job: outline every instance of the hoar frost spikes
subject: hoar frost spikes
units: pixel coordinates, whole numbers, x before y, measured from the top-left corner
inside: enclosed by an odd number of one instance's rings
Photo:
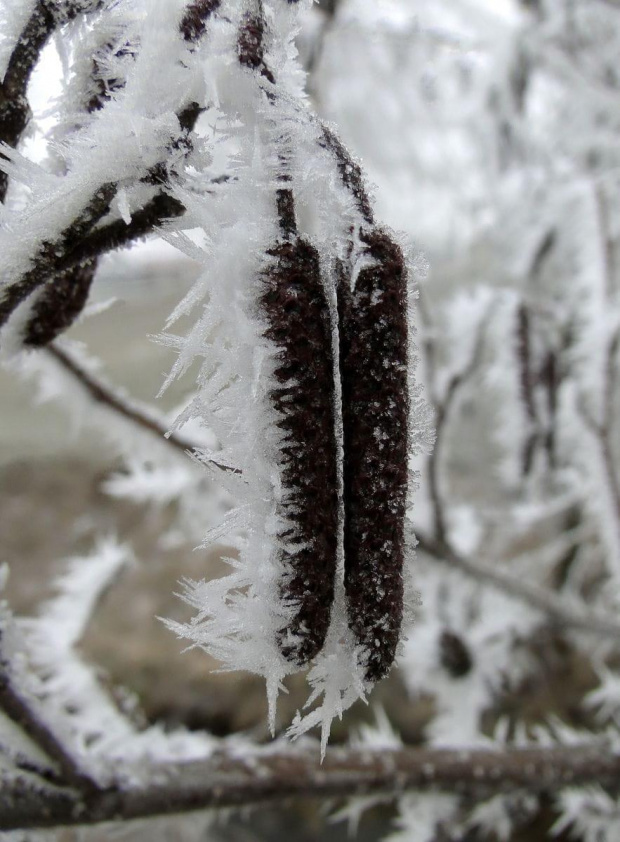
[[[163,235],[202,265],[203,273],[170,322],[204,300],[204,309],[187,337],[167,335],[161,340],[180,352],[167,383],[201,359],[196,394],[176,423],[199,418],[221,449],[197,454],[229,494],[230,510],[205,540],[232,548],[229,575],[207,582],[185,584],[185,597],[198,613],[189,624],[168,624],[183,637],[212,654],[228,669],[247,669],[266,678],[273,726],[275,700],[285,676],[308,666],[313,703],[322,696],[321,704],[293,727],[296,734],[320,722],[325,741],[330,722],[388,672],[396,653],[402,622],[409,436],[407,282],[402,252],[386,232],[375,225],[360,169],[333,133],[317,124],[303,102],[301,74],[292,56],[298,5],[282,0],[152,0],[152,14],[136,18],[129,3],[121,0],[106,7],[115,26],[101,31],[94,23],[75,63],[69,108],[71,129],[61,137],[67,176],[37,173],[53,183],[57,213],[50,217],[38,180],[29,200],[27,238],[2,241],[15,276],[7,279],[0,302],[0,323],[16,346],[46,344],[75,320],[85,302],[96,258],[83,248],[105,232],[110,242],[123,243],[126,227],[136,236],[165,219]],[[330,194],[325,202],[307,190],[313,165]],[[5,148],[8,166],[26,171],[25,161]],[[153,84],[162,96],[149,97]]]

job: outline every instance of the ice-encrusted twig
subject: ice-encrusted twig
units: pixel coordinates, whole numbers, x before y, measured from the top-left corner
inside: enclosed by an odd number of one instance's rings
[[[193,149],[188,137],[203,109],[196,101],[186,102],[192,85],[172,86],[154,112],[144,106],[142,88],[150,84],[162,35],[169,40],[171,62],[169,70],[172,79],[189,71],[181,59],[188,49],[182,39],[184,19],[179,22],[180,9],[169,5],[167,25],[158,29],[145,23],[141,32],[141,45],[126,83],[119,86],[116,98],[94,112],[92,119],[65,139],[65,157],[73,157],[71,170],[49,191],[34,190],[24,218],[15,221],[16,226],[22,222],[23,237],[13,239],[0,229],[0,241],[4,237],[10,271],[5,277],[0,300],[0,328],[12,317],[13,330],[5,330],[5,344],[11,349],[19,346],[24,326],[26,345],[30,339],[31,307],[36,307],[39,295],[32,295],[58,275],[76,270],[106,251],[145,235],[165,219],[179,215],[185,209],[178,200],[169,195],[169,175],[167,159],[175,151],[176,158]],[[121,224],[113,221],[95,230],[95,226],[108,212],[121,183],[137,185],[148,191],[140,182],[164,188],[145,198],[133,221],[125,214]],[[187,8],[200,22],[217,7],[217,3],[197,3]],[[18,173],[19,168],[8,151],[4,156]],[[172,96],[176,98],[172,112],[167,107]],[[38,336],[31,344],[46,344]],[[56,213],[50,213],[50,202],[55,203]],[[205,30],[196,34],[189,42],[197,40]],[[47,292],[54,299],[53,287]]]
[[[447,534],[445,519],[446,500],[444,498],[441,480],[441,474],[444,440],[454,407],[463,388],[469,383],[480,367],[484,347],[485,331],[491,317],[493,308],[492,303],[480,319],[477,329],[476,338],[469,358],[464,366],[456,373],[451,376],[441,397],[437,394],[435,382],[430,383],[429,393],[435,409],[435,445],[428,459],[428,472],[429,490],[434,520],[434,533],[438,542],[442,544],[446,542]],[[425,344],[431,355],[431,362],[434,358],[431,338],[427,337]],[[430,374],[435,375],[435,367],[431,365]]]
[[[151,409],[147,409],[118,392],[101,378],[85,368],[71,352],[57,343],[53,343],[45,350],[53,359],[78,382],[92,400],[148,433],[156,436],[161,442],[165,442],[178,451],[184,453],[200,451],[201,447],[197,443],[185,438],[180,433],[170,432],[169,425]],[[202,457],[200,460],[221,470],[240,473],[237,468],[223,464],[212,458]]]
[[[92,788],[94,784],[88,773],[67,748],[63,740],[58,737],[42,718],[41,713],[26,695],[17,688],[10,664],[5,660],[0,660],[0,709],[57,765],[58,771],[51,777],[58,782],[71,785],[80,788]]]
[[[74,17],[81,11],[93,11],[103,3],[99,0],[81,3],[68,0],[37,0],[33,2],[23,4],[32,6],[29,17],[11,53],[0,87],[0,140],[12,147],[16,146],[26,127],[29,116],[29,108],[26,96],[29,81],[43,49],[57,27],[65,21]],[[0,203],[4,202],[8,185],[8,175],[0,170]]]
[[[132,557],[128,548],[109,539],[101,542],[91,555],[71,560],[66,571],[57,581],[58,594],[41,607],[39,617],[16,619],[16,629],[22,640],[22,670],[37,715],[79,766],[86,769],[98,788],[109,786],[111,780],[134,779],[148,762],[161,762],[201,758],[208,755],[213,741],[205,734],[193,735],[181,730],[167,733],[157,725],[138,732],[102,687],[95,670],[81,660],[75,649],[98,603]],[[123,762],[120,775],[116,766],[121,758]]]

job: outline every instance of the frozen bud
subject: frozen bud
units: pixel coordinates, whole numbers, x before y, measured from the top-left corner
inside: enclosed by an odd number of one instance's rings
[[[448,630],[444,630],[440,636],[439,643],[440,661],[443,668],[455,679],[462,678],[470,672],[473,666],[473,660],[469,648],[460,636]]]

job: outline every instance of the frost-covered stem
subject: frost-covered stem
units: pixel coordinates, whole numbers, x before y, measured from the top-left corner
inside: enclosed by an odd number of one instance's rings
[[[605,638],[620,640],[620,622],[611,616],[596,612],[576,604],[572,604],[565,598],[502,571],[497,567],[467,558],[446,545],[425,536],[416,528],[419,549],[436,560],[447,564],[479,582],[491,586],[541,612],[565,628]]]
[[[116,249],[126,246],[151,233],[168,219],[183,215],[186,209],[180,201],[162,192],[158,194],[141,209],[135,212],[130,223],[126,223],[121,219],[113,221],[93,230],[84,236],[78,236],[79,222],[72,225],[65,233],[64,239],[67,243],[51,256],[47,251],[40,259],[35,261],[33,267],[22,279],[5,291],[4,298],[0,302],[0,327],[4,324],[14,309],[35,290],[47,281],[55,274],[67,271]],[[108,211],[109,202],[99,210],[99,219]],[[102,190],[106,197],[110,191]],[[95,196],[95,202],[99,205]]]
[[[80,243],[89,230],[107,213],[116,190],[116,185],[106,184],[94,193],[89,204],[79,218],[63,231],[57,243],[43,243],[39,254],[33,259],[31,267],[17,282],[3,291],[4,296],[0,301],[0,328],[4,325],[17,306],[56,273],[66,268],[62,262]],[[72,266],[83,261],[78,260]]]
[[[186,454],[200,449],[198,445],[178,434],[168,432],[168,425],[143,411],[140,407],[122,397],[109,386],[82,367],[72,356],[55,344],[49,344],[46,351],[62,368],[78,381],[93,401],[100,404],[149,433],[154,434],[161,441]],[[239,470],[210,459],[208,463],[222,470],[233,473],[240,473]]]
[[[66,747],[48,727],[29,702],[13,684],[10,665],[0,655],[0,709],[21,728],[59,768],[59,781],[83,791],[91,791],[95,786],[94,781],[82,770]]]
[[[70,226],[62,232],[57,242],[43,244],[38,255],[33,259],[31,268],[15,283],[6,289],[0,304],[0,328],[4,325],[16,308],[36,290],[56,275],[84,265],[105,253],[128,244],[150,233],[167,219],[180,216],[185,212],[183,203],[161,191],[141,209],[135,212],[128,224],[123,220],[117,220],[95,229],[95,225],[107,214],[117,189],[117,184],[104,184],[93,196],[89,204]],[[193,103],[179,112],[178,119],[182,130],[187,133],[191,132],[202,110],[197,104]],[[146,174],[157,183],[166,183],[167,178],[163,164]]]
[[[620,329],[614,335],[609,346],[606,364],[605,389],[605,404],[603,422],[600,430],[601,446],[604,456],[605,467],[608,475],[608,480],[614,503],[618,529],[620,533],[620,478],[615,466],[615,456],[612,445],[612,439],[614,432],[613,416],[614,408],[615,389],[617,378],[617,360],[620,347]]]
[[[127,224],[121,219],[108,223],[94,230],[77,244],[75,248],[60,259],[60,270],[65,271],[83,263],[84,261],[101,256],[111,251],[130,245],[134,242],[149,235],[167,220],[181,216],[185,213],[185,207],[179,200],[162,192],[158,194],[139,210],[133,213],[131,221]]]
[[[57,27],[65,20],[75,17],[81,10],[81,4],[54,0],[38,0],[11,54],[4,79],[0,85],[0,140],[12,147],[16,147],[26,127],[29,117],[29,107],[27,99],[27,87],[32,73],[47,42]],[[4,202],[8,185],[8,175],[0,171],[0,203]],[[94,11],[101,6],[101,2],[93,2],[87,5],[88,11]]]
[[[601,250],[604,262],[604,270],[606,281],[606,293],[608,298],[611,301],[615,291],[613,283],[617,276],[614,243],[613,239],[609,234],[610,223],[607,205],[603,192],[601,188],[595,188],[595,200],[597,208],[599,224],[601,245]]]
[[[614,786],[620,774],[620,757],[600,742],[567,747],[543,747],[490,750],[414,749],[380,750],[328,749],[323,764],[319,762],[318,751],[258,751],[245,756],[229,756],[224,751],[203,762],[152,767],[151,779],[102,790],[86,795],[66,789],[30,788],[20,779],[3,784],[3,798],[0,807],[0,830],[91,824],[175,814],[211,808],[240,806],[295,797],[311,798],[355,796],[383,794],[396,796],[408,790],[449,792],[479,798],[520,789],[539,794],[553,793],[565,787],[591,784]]]
[[[429,391],[435,410],[435,444],[428,461],[429,490],[434,520],[434,534],[438,545],[447,545],[447,538],[444,507],[441,490],[441,464],[443,444],[452,411],[458,399],[460,391],[469,381],[479,367],[484,346],[484,335],[490,312],[480,322],[475,343],[470,359],[464,368],[450,379],[442,400],[437,399],[434,389]]]
[[[49,2],[38,1],[11,55],[5,77],[0,87],[0,139],[12,147],[16,146],[28,122],[29,108],[26,96],[28,82],[43,48],[52,34],[57,24],[57,19]],[[8,175],[0,171],[0,202],[4,202],[8,185]]]
[[[524,405],[530,431],[523,446],[522,461],[522,475],[528,475],[532,466],[537,436],[536,430],[537,416],[534,397],[534,377],[532,369],[531,348],[531,329],[529,308],[522,302],[517,311],[517,354],[520,378],[521,396]]]

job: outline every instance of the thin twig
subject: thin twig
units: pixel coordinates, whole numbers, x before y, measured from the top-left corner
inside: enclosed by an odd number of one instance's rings
[[[492,304],[479,324],[478,331],[471,357],[463,369],[452,377],[449,382],[442,400],[435,398],[435,443],[428,461],[429,490],[434,520],[434,532],[440,544],[446,544],[446,525],[444,513],[444,503],[442,499],[440,484],[440,465],[445,434],[453,406],[456,402],[462,389],[475,373],[479,366],[484,346],[484,334],[493,309]]]
[[[614,388],[617,378],[617,359],[620,348],[620,330],[616,330],[612,337],[607,350],[604,388],[602,421],[595,419],[583,402],[579,402],[577,408],[581,417],[595,439],[600,450],[600,455],[615,514],[616,529],[620,538],[620,477],[616,468],[616,456],[612,442],[615,431],[613,422],[614,406]]]
[[[56,344],[52,343],[47,348],[47,353],[73,377],[77,380],[86,391],[91,399],[124,418],[140,428],[156,436],[162,442],[185,454],[190,454],[201,450],[200,446],[177,434],[169,432],[166,423],[156,418],[135,404],[122,397],[108,385],[83,368],[76,359]],[[240,470],[211,459],[202,460],[226,472],[241,474]]]
[[[162,192],[158,194],[142,208],[133,213],[131,221],[127,223],[121,219],[115,220],[91,231],[74,249],[63,257],[60,262],[60,270],[66,270],[95,257],[99,257],[111,251],[128,246],[154,232],[156,228],[168,220],[182,216],[185,212],[185,207],[180,201]]]
[[[541,612],[564,627],[602,637],[620,640],[620,622],[611,616],[592,611],[582,605],[570,603],[566,598],[503,571],[497,566],[493,566],[467,558],[454,550],[446,544],[425,536],[416,529],[416,535],[420,550],[437,560],[459,570],[470,578],[495,588],[504,593]]]
[[[565,787],[591,784],[616,786],[620,775],[620,757],[602,742],[568,747],[536,747],[498,750],[464,749],[329,749],[323,763],[319,762],[318,750],[257,750],[244,755],[219,752],[206,761],[153,767],[146,782],[142,774],[138,782],[122,783],[115,789],[100,790],[87,796],[70,790],[47,787],[29,788],[19,778],[3,784],[3,798],[0,807],[0,830],[93,824],[175,814],[210,808],[238,806],[297,797],[312,798],[362,796],[370,793],[397,796],[407,791],[443,790],[465,796],[486,796],[521,789],[540,794],[552,794]]]

